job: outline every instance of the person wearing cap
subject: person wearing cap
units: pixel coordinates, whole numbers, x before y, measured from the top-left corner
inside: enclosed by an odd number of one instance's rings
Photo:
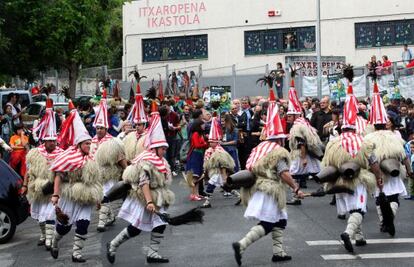
[[[109,123],[106,99],[106,89],[104,89],[103,96],[100,102],[99,107],[96,113],[94,124],[96,128],[96,135],[92,140],[91,150],[99,167],[100,174],[103,184],[103,191],[104,197],[101,203],[99,211],[99,218],[97,228],[97,232],[103,232],[106,230],[106,226],[111,226],[115,221],[115,216],[109,200],[106,196],[107,193],[112,187],[116,183],[121,179],[123,170],[127,167],[127,162],[125,154],[125,149],[123,143],[118,139],[107,133]]]
[[[93,155],[95,155],[100,145],[105,142],[112,139],[114,137],[108,133],[109,126],[108,111],[106,97],[106,89],[104,89],[103,94],[98,107],[96,110],[95,115],[95,119],[93,123],[93,127],[95,127],[96,131],[96,135],[92,138],[91,153]]]
[[[301,188],[307,188],[306,182],[310,175],[316,175],[320,170],[320,163],[319,158],[322,158],[323,154],[322,148],[323,144],[320,139],[315,128],[314,129],[303,116],[303,112],[301,103],[298,98],[294,84],[294,80],[292,77],[291,86],[288,94],[289,96],[288,109],[287,113],[288,121],[291,125],[289,132],[289,145],[292,161],[290,167],[290,172],[293,177]],[[296,205],[301,205],[301,200],[293,198],[294,199],[287,204]],[[294,77],[294,72],[291,76]]]
[[[31,217],[38,221],[40,229],[40,238],[37,245],[41,246],[43,245],[50,251],[55,224],[55,210],[50,200],[52,194],[52,190],[46,190],[46,188],[52,189],[54,178],[54,173],[49,169],[51,163],[57,156],[61,154],[64,150],[57,146],[56,121],[55,113],[53,110],[53,105],[51,99],[46,99],[46,110],[45,114],[37,127],[33,128],[33,133],[36,133],[42,143],[39,147],[33,148],[29,151],[26,157],[27,167],[27,172],[24,178],[22,190],[23,194],[27,194],[31,207]]]
[[[117,249],[123,243],[129,239],[138,235],[143,231],[151,233],[151,238],[150,245],[147,252],[147,263],[167,263],[170,261],[158,253],[160,243],[164,236],[163,234],[166,228],[166,223],[156,213],[158,212],[163,213],[173,202],[175,197],[173,192],[169,188],[172,178],[170,167],[164,157],[166,153],[168,146],[162,127],[160,116],[157,110],[156,103],[153,102],[150,124],[147,134],[145,145],[147,149],[136,157],[123,173],[123,181],[131,185],[131,189],[120,210],[118,216],[129,223],[118,235],[107,244],[107,258],[110,263],[114,263]]]
[[[73,224],[77,225],[73,242],[72,262],[85,262],[82,253],[87,238],[88,228],[91,220],[92,210],[103,198],[103,191],[98,164],[94,160],[90,152],[91,148],[91,138],[80,117],[76,109],[72,109],[68,118],[66,119],[58,138],[58,142],[61,140],[67,140],[67,144],[71,146],[55,158],[51,165],[50,170],[55,173],[51,202],[55,207],[57,220],[51,247],[51,254],[53,258],[57,259],[59,254],[59,242],[71,229]]]
[[[207,186],[205,191],[209,198],[211,197],[216,187],[223,186],[227,178],[228,174],[233,172],[235,167],[235,163],[232,157],[224,149],[219,143],[222,138],[222,134],[219,123],[219,119],[217,117],[213,117],[210,129],[208,141],[210,147],[205,151],[203,165],[204,172],[209,179]],[[201,207],[204,208],[211,208],[210,200],[206,198],[206,200]]]
[[[349,213],[346,229],[340,236],[347,251],[352,253],[354,251],[351,239],[355,238],[355,246],[364,246],[367,244],[362,232],[362,224],[363,218],[367,211],[367,198],[369,193],[373,192],[378,174],[378,165],[371,153],[373,144],[364,140],[362,136],[356,130],[358,107],[357,99],[353,94],[352,84],[353,74],[352,66],[347,66],[344,70],[344,76],[348,78],[349,82],[347,95],[344,106],[342,131],[339,137],[329,141],[326,147],[325,154],[322,160],[322,164],[325,168],[332,167],[337,170],[341,170],[344,164],[350,164],[359,170],[356,175],[346,176],[345,172],[325,182],[325,190],[334,190],[338,188],[346,188],[336,194],[336,200],[337,214],[343,215]]]
[[[375,126],[375,132],[366,135],[364,140],[371,142],[375,145],[373,152],[379,164],[383,166],[383,161],[392,159],[396,162],[398,170],[403,169],[404,164],[406,172],[408,177],[413,177],[413,172],[411,166],[410,161],[406,155],[404,148],[405,143],[398,131],[394,131],[395,127],[399,124],[397,116],[393,111],[386,112],[376,81],[374,87],[373,98],[370,113],[370,118],[369,123]],[[377,211],[380,223],[380,232],[388,232],[391,236],[395,236],[395,226],[393,222],[398,210],[399,204],[399,196],[407,196],[406,188],[402,179],[406,177],[400,171],[395,177],[389,173],[382,167],[381,170],[381,181],[377,186],[375,193],[376,199]],[[380,207],[380,199],[379,197],[381,192],[385,194],[386,198],[390,205],[392,212],[392,220],[384,220],[384,215]]]
[[[250,188],[242,188],[241,193],[241,199],[243,204],[247,205],[244,217],[248,219],[254,219],[260,221],[257,225],[251,228],[249,232],[240,240],[232,244],[234,250],[236,262],[241,266],[241,259],[244,252],[251,244],[268,234],[272,232],[273,248],[273,254],[272,261],[275,262],[291,260],[291,256],[287,255],[283,248],[283,230],[286,228],[287,220],[285,184],[292,188],[298,198],[303,198],[304,194],[289,173],[290,156],[288,151],[283,147],[286,136],[284,133],[279,114],[279,107],[275,102],[273,90],[270,88],[270,97],[265,128],[266,140],[261,143],[253,149],[247,161],[246,168],[256,176],[256,181],[254,186]]]
[[[130,161],[136,158],[139,154],[145,150],[144,145],[145,140],[146,136],[146,126],[148,121],[147,114],[145,111],[145,106],[141,92],[139,84],[137,86],[137,91],[135,97],[135,102],[128,116],[127,120],[135,125],[135,131],[131,132],[124,138],[123,142],[125,147],[126,159]]]

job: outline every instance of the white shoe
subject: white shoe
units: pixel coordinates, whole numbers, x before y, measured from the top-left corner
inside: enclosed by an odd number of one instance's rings
[[[179,175],[174,171],[172,171],[172,175],[175,176]]]
[[[231,193],[233,195],[236,197],[240,197],[240,193],[236,190],[232,190]]]

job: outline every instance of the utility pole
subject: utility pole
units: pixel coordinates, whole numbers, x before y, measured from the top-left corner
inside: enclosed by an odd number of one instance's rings
[[[317,8],[316,13],[317,13],[316,26],[316,42],[317,62],[317,88],[318,98],[321,99],[322,97],[322,80],[321,59],[321,27],[320,6],[320,0],[316,0],[317,4]]]

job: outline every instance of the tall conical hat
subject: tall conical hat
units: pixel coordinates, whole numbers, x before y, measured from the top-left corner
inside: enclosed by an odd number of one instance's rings
[[[147,138],[145,140],[145,144],[143,145],[149,149],[160,147],[168,147],[168,144],[166,140],[164,132],[162,127],[160,114],[159,114],[157,105],[155,101],[154,102],[153,100],[151,109],[152,109],[151,115],[150,124],[147,134]]]
[[[86,140],[90,140],[92,139],[87,130],[77,110],[73,109],[62,125],[60,133],[58,137],[58,142],[60,147],[64,149],[68,148],[69,146],[76,145]]]
[[[273,89],[270,89],[269,94],[269,105],[267,110],[267,114],[265,128],[265,135],[266,133],[267,140],[272,139],[282,138],[286,138],[281,121],[279,113],[279,107],[276,103],[274,94]]]
[[[46,108],[45,113],[38,125],[37,127],[33,128],[33,132],[36,132],[39,139],[44,141],[49,140],[57,140],[56,122],[56,118],[55,113],[53,110],[53,103],[52,99],[48,98],[47,97],[46,104]]]
[[[139,84],[137,84],[137,88],[135,98],[135,102],[128,117],[128,120],[136,124],[145,123],[148,121],[147,115],[146,115],[144,107],[143,96],[142,96]]]
[[[344,69],[344,76],[348,79],[349,83],[348,85],[347,94],[344,106],[343,115],[343,119],[342,128],[345,128],[356,129],[357,118],[358,110],[358,102],[356,98],[353,93],[353,90],[352,83],[354,75],[353,68],[351,65],[347,65]]]
[[[208,141],[211,142],[218,142],[222,139],[222,135],[221,130],[219,123],[219,119],[215,116],[212,118],[211,125],[209,134],[209,138]]]
[[[95,115],[95,119],[93,125],[93,127],[103,127],[107,129],[109,128],[108,114],[107,103],[107,98],[106,100],[107,94],[106,90],[104,87],[102,97],[100,101],[99,106],[97,110]]]
[[[294,115],[298,115],[302,114],[302,109],[301,104],[298,97],[297,92],[295,88],[294,80],[292,77],[291,84],[288,94],[289,97],[288,108],[287,114],[290,115],[290,114]]]
[[[374,80],[374,85],[372,102],[371,105],[369,122],[374,125],[379,124],[386,124],[388,120],[387,113],[383,103],[382,98],[379,92],[377,83]]]

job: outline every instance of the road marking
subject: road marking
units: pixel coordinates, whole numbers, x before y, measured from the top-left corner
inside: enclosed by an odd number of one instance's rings
[[[346,260],[367,259],[379,259],[400,258],[414,258],[414,252],[402,252],[398,253],[377,253],[357,254],[353,254],[355,255],[349,254],[337,254],[321,255],[321,257],[325,260]]]
[[[396,238],[392,239],[368,239],[366,240],[368,244],[388,244],[407,243],[414,243],[414,238]],[[314,241],[306,241],[306,243],[310,246],[316,246],[335,245],[342,245],[342,242],[338,240],[316,240]],[[355,240],[351,242],[355,243]]]

